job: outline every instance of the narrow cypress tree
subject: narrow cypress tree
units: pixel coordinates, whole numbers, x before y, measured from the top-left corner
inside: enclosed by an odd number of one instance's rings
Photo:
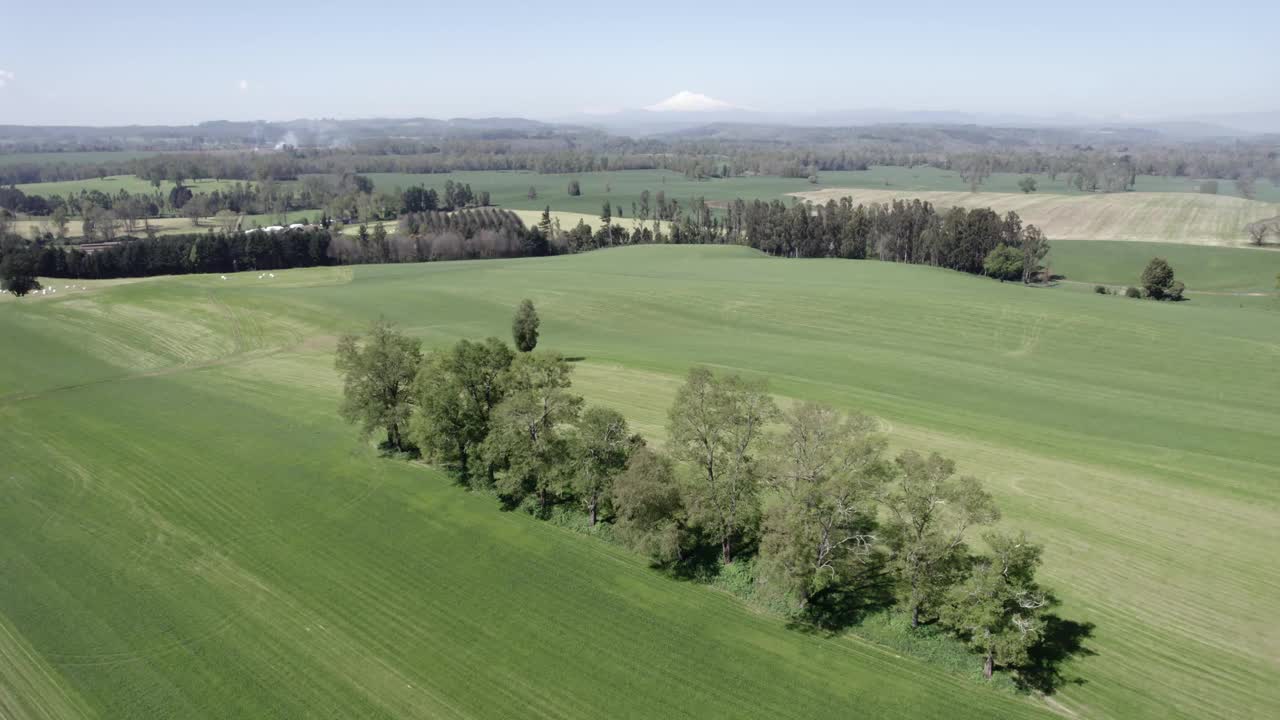
[[[522,352],[532,351],[537,345],[540,321],[531,300],[525,299],[520,304],[513,320],[512,331],[516,347]]]

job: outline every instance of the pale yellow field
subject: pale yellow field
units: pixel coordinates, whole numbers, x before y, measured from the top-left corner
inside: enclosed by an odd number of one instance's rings
[[[552,218],[559,220],[562,231],[567,231],[573,228],[581,221],[592,227],[593,230],[598,230],[601,225],[601,221],[599,216],[582,213],[551,211]],[[526,225],[531,227],[537,224],[541,219],[543,211],[511,209]],[[622,226],[630,232],[637,226],[638,220],[631,218],[614,218],[613,224]],[[664,223],[651,220],[646,224],[651,230]]]
[[[1001,213],[1016,211],[1025,223],[1037,224],[1051,239],[1076,240],[1121,240],[1216,245],[1243,245],[1248,243],[1245,226],[1251,222],[1280,215],[1280,205],[1223,196],[1186,193],[1124,193],[1081,195],[885,190],[832,188],[792,194],[797,197],[817,203],[851,196],[855,203],[877,203],[916,198],[929,201],[937,208],[961,207],[970,208],[989,207]]]

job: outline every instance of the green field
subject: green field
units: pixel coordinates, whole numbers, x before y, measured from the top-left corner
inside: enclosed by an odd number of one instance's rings
[[[797,197],[818,203],[849,197],[856,203],[885,203],[897,200],[921,199],[939,207],[989,208],[999,213],[1016,212],[1025,223],[1035,224],[1054,240],[1112,240],[1238,246],[1250,243],[1246,227],[1251,223],[1280,216],[1280,204],[1213,195],[1149,192],[1067,195],[949,191],[910,191],[846,188],[827,188],[796,193]]]
[[[773,177],[740,177],[698,181],[670,171],[625,171],[554,175],[527,172],[485,171],[436,174],[370,173],[379,191],[395,191],[421,184],[441,191],[447,181],[470,184],[475,191],[488,191],[494,205],[519,211],[539,211],[548,206],[555,212],[586,215],[590,224],[597,224],[603,202],[622,208],[622,222],[633,220],[634,206],[645,189],[655,198],[659,190],[686,208],[700,196],[717,208],[737,198],[793,201],[796,195],[819,202],[847,196],[866,203],[918,197],[939,206],[991,207],[1001,212],[1014,211],[1046,231],[1052,239],[1129,240],[1218,245],[1243,245],[1248,240],[1244,227],[1251,222],[1280,215],[1280,194],[1265,181],[1259,181],[1259,200],[1249,201],[1228,195],[1205,195],[1187,191],[1195,181],[1149,177],[1140,178],[1137,192],[1112,194],[1080,193],[1067,188],[1061,178],[1056,183],[1043,178],[1042,191],[1028,195],[1016,191],[1017,174],[995,174],[984,184],[982,192],[971,194],[955,172],[930,168],[875,167],[865,172],[822,172],[817,186],[804,179]],[[64,195],[88,188],[110,193],[124,189],[137,193],[153,193],[152,185],[134,176],[117,176],[99,179],[18,186],[27,193]],[[227,187],[232,181],[205,180],[191,182],[195,192]],[[578,179],[582,194],[573,198],[567,194],[568,182]],[[19,221],[20,233],[43,222],[35,218]],[[166,231],[184,231],[181,219],[164,225]],[[527,198],[530,185],[537,189],[536,199]],[[294,216],[315,215],[317,211],[302,211]],[[167,193],[172,183],[163,183],[161,190]],[[79,231],[73,222],[72,237]]]
[[[537,186],[542,204],[552,199],[553,209],[596,213],[605,195],[605,184],[612,185],[611,200],[623,195],[626,212],[641,190],[665,190],[668,196],[681,201],[704,194],[708,200],[726,201],[740,197],[769,199],[793,192],[815,189],[805,178],[747,177],[693,181],[679,173],[657,170],[548,175],[529,172],[475,171],[428,175],[397,173],[370,173],[379,190],[420,184],[441,189],[446,179],[471,183],[476,190],[487,189],[505,206],[530,209],[543,206],[526,198],[529,185]],[[817,189],[833,187],[903,191],[966,191],[970,189],[956,171],[927,167],[874,166],[865,171],[835,171],[819,173]],[[103,153],[0,154],[0,164],[23,162],[95,162],[146,157],[157,153]],[[1201,179],[1141,175],[1136,179],[1135,192],[1198,193]],[[90,180],[20,185],[24,192],[48,195],[93,188],[104,189],[102,180]],[[993,173],[981,185],[982,192],[1017,193],[1023,173]],[[1085,195],[1068,184],[1069,173],[1053,179],[1041,173],[1036,176],[1039,194]],[[1264,178],[1256,181],[1256,200],[1280,203],[1280,189]],[[126,176],[109,180],[117,191],[121,186],[147,191],[149,183]],[[568,180],[576,177],[582,181],[584,196],[574,200],[565,193]],[[1218,180],[1220,196],[1239,197],[1232,180]]]
[[[20,184],[15,186],[25,193],[44,196],[77,194],[82,190],[87,191],[98,190],[112,196],[123,189],[131,194],[150,195],[158,190],[150,182],[134,175],[119,175],[101,178],[26,184]],[[189,186],[195,193],[206,193],[231,187],[236,181],[231,180],[197,179],[184,181],[184,185]],[[164,181],[160,184],[159,191],[167,195],[174,186],[172,181]]]
[[[999,283],[941,270],[877,262],[776,260],[733,247],[638,247],[559,258],[293,270],[264,281],[252,273],[89,284],[92,289],[0,303],[0,454],[3,458],[0,557],[0,715],[7,717],[496,717],[500,716],[989,718],[1036,714],[1038,701],[1001,692],[851,637],[808,635],[708,587],[666,579],[615,547],[499,509],[491,499],[465,494],[433,470],[375,457],[336,416],[339,386],[331,365],[334,336],[383,314],[434,346],[462,337],[507,334],[512,306],[530,296],[543,316],[543,344],[578,358],[574,388],[625,413],[638,429],[661,442],[665,411],[684,371],[694,362],[766,377],[783,398],[816,399],[885,417],[895,445],[942,451],[997,493],[1009,526],[1024,527],[1048,546],[1043,576],[1063,597],[1061,616],[1095,625],[1085,653],[1068,662],[1053,707],[1079,718],[1261,718],[1280,705],[1280,633],[1269,616],[1280,581],[1280,385],[1272,381],[1280,351],[1280,307],[1156,303]]]
[[[692,197],[704,197],[710,202],[726,202],[737,198],[769,200],[792,193],[835,188],[848,188],[902,192],[968,192],[969,188],[956,172],[921,166],[916,168],[876,166],[866,171],[821,172],[817,186],[805,179],[770,176],[693,180],[673,171],[618,171],[571,174],[540,174],[532,172],[480,171],[429,175],[398,173],[369,173],[379,191],[420,185],[442,189],[447,180],[472,184],[473,190],[489,190],[495,204],[518,209],[541,209],[549,203],[553,210],[598,214],[604,198],[621,205],[629,216],[632,203],[645,188],[653,194],[660,190],[683,204]],[[1140,175],[1135,192],[1197,194],[1198,180]],[[1017,184],[1023,175],[996,172],[982,184],[981,193],[1020,193]],[[1067,186],[1064,175],[1052,182],[1047,176],[1038,176],[1039,195],[1095,196],[1099,193],[1082,193]],[[1257,201],[1280,202],[1280,191],[1264,179],[1257,182]],[[576,197],[567,196],[567,186],[570,179],[579,179],[583,195]],[[1233,196],[1234,186],[1230,181],[1220,181],[1220,197]],[[526,194],[531,185],[538,190],[538,198],[530,201]]]
[[[1239,293],[1275,293],[1280,290],[1280,248],[1236,249],[1173,244],[1094,241],[1066,241],[1054,240],[1047,262],[1053,273],[1072,281],[1119,286],[1136,285],[1143,269],[1152,257],[1162,257],[1169,261],[1177,275],[1193,292],[1200,291]]]

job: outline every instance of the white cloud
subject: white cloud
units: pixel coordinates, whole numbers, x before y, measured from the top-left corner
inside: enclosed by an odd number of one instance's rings
[[[15,73],[6,70],[0,69],[0,89],[6,85],[16,79]]]
[[[249,82],[245,79],[241,79],[238,84],[239,90],[243,92],[248,90],[249,86]]]
[[[645,107],[646,110],[657,112],[701,112],[734,109],[733,105],[724,101],[710,97],[706,95],[685,90],[678,93],[658,103]]]

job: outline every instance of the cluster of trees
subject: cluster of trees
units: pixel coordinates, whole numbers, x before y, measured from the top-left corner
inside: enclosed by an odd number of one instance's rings
[[[653,242],[742,244],[784,257],[836,257],[854,259],[872,259],[938,266],[976,274],[987,273],[987,260],[995,250],[1018,260],[1002,265],[1001,279],[1034,279],[1049,248],[1047,237],[1033,225],[1025,225],[1014,211],[1002,216],[988,208],[952,208],[941,212],[922,200],[896,200],[890,203],[855,204],[848,198],[819,205],[797,203],[789,206],[780,201],[736,200],[728,204],[724,219],[716,216],[701,198],[693,200],[688,212],[680,211],[664,235],[659,228],[653,233]]]
[[[240,214],[273,215],[283,222],[290,211],[319,208],[325,222],[331,217],[348,224],[362,220],[392,220],[402,214],[489,206],[489,191],[473,191],[470,185],[447,180],[442,194],[419,185],[399,193],[376,191],[373,182],[365,175],[347,174],[339,176],[308,176],[295,185],[284,185],[272,179],[255,182],[236,182],[226,187],[198,193],[179,181],[167,194],[160,191],[160,179],[151,180],[156,189],[147,193],[131,193],[123,189],[111,195],[95,189],[47,197],[26,194],[16,188],[0,189],[0,209],[50,217],[53,239],[65,239],[70,218],[80,217],[82,237],[87,241],[111,242],[120,236],[150,229],[148,219],[166,215],[187,217],[197,227],[203,218],[214,218],[217,225],[232,227]]]
[[[1185,285],[1174,278],[1174,270],[1165,259],[1157,257],[1151,260],[1141,274],[1138,285],[1125,287],[1122,293],[1127,297],[1136,299],[1145,298],[1159,300],[1180,301],[1184,299]],[[1117,294],[1121,291],[1103,285],[1095,285],[1094,293],[1105,295]]]
[[[441,210],[447,211],[457,209],[473,207],[484,207],[490,205],[490,195],[488,191],[473,192],[470,184],[456,183],[451,180],[446,180],[443,196],[432,189],[418,185],[401,192],[400,213],[420,213]]]
[[[1173,269],[1165,259],[1157,257],[1151,260],[1140,276],[1140,282],[1144,296],[1156,300],[1163,300],[1178,301],[1182,300],[1185,286],[1182,282],[1175,279]]]
[[[977,479],[957,475],[953,461],[906,450],[891,459],[876,420],[811,403],[780,412],[764,383],[694,367],[677,394],[668,416],[668,452],[655,450],[613,409],[587,405],[571,388],[571,364],[554,352],[536,352],[536,313],[526,300],[512,325],[519,353],[494,337],[424,353],[418,343],[379,321],[365,337],[347,336],[340,341],[336,363],[345,380],[341,415],[369,434],[385,432],[385,449],[420,453],[455,473],[460,482],[497,496],[506,504],[544,517],[556,507],[581,510],[590,525],[607,524],[623,543],[669,569],[748,562],[760,589],[787,600],[795,612],[817,619],[832,602],[862,603],[887,592],[916,627],[928,623],[946,628],[980,653],[987,678],[997,666],[1018,668],[1043,637],[1051,594],[1035,580],[1042,549],[1023,534],[982,533],[987,552],[976,552],[970,544],[975,531],[995,524],[1000,511]]]
[[[21,238],[0,233],[0,291],[9,292],[21,297],[41,287],[37,279],[39,272],[36,255]]]
[[[43,216],[52,213],[52,208],[48,200],[38,195],[28,195],[16,187],[0,187],[0,211],[8,211],[15,214],[20,213]]]
[[[403,232],[391,235],[381,223],[371,228],[362,224],[354,236],[342,232],[336,227],[309,226],[275,231],[218,231],[147,238],[127,238],[111,245],[87,250],[45,241],[31,241],[0,230],[4,255],[17,278],[19,269],[32,268],[31,276],[95,279],[193,273],[221,273],[325,265],[540,256],[560,251],[539,228],[526,228],[515,213],[486,207],[449,213],[435,212],[405,216]]]
[[[559,246],[553,244],[539,228],[527,228],[514,212],[489,207],[449,212],[437,211],[407,214],[401,217],[395,235],[389,235],[380,223],[370,233],[363,224],[356,236],[341,235],[334,237],[334,256],[343,264],[387,262],[420,262],[444,260],[507,258],[516,257],[538,257],[559,253]]]
[[[133,239],[108,247],[86,252],[75,246],[65,247],[55,245],[31,246],[40,276],[49,277],[96,279],[194,273],[222,273],[253,270],[270,270],[333,264],[335,260],[330,253],[331,234],[323,228],[308,227],[271,233],[260,231],[240,233],[209,232],[201,234],[163,236],[150,239]]]

